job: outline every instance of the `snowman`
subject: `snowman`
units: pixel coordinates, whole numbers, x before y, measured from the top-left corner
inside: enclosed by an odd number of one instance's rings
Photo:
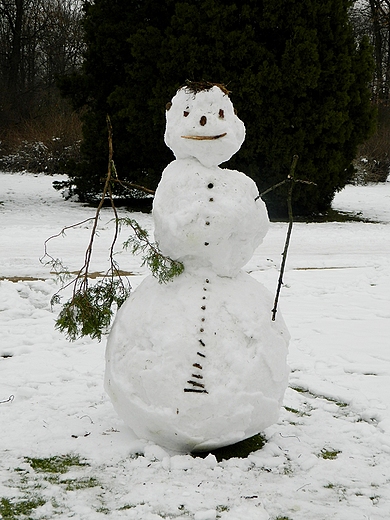
[[[286,362],[289,335],[280,314],[275,322],[271,320],[272,296],[266,288],[242,270],[264,238],[269,226],[267,211],[254,182],[243,173],[218,167],[240,149],[245,136],[244,124],[236,115],[226,89],[220,85],[205,84],[203,89],[190,84],[179,90],[167,107],[165,141],[177,158],[166,167],[156,191],[153,207],[155,238],[163,254],[183,263],[185,272],[165,284],[160,284],[152,275],[148,275],[119,310],[108,339],[106,355],[105,387],[118,414],[138,437],[159,445],[175,453],[185,453],[209,450],[235,443],[258,433],[277,421],[289,374]]]

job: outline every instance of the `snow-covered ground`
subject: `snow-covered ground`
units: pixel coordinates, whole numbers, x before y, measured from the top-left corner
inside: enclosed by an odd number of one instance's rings
[[[0,173],[0,519],[50,518],[157,520],[161,518],[187,520],[273,520],[278,519],[301,520],[378,520],[390,517],[390,183],[363,187],[349,186],[336,196],[333,206],[337,210],[358,213],[370,222],[295,223],[281,298],[281,309],[291,334],[289,361],[292,371],[279,422],[265,431],[266,446],[243,459],[233,458],[219,462],[211,455],[204,459],[181,455],[171,456],[158,447],[135,440],[115,413],[103,389],[104,344],[85,338],[71,344],[53,326],[59,306],[51,310],[50,299],[58,287],[48,265],[41,264],[45,240],[68,226],[94,216],[94,209],[64,200],[52,187],[53,177]],[[245,269],[274,292],[287,224],[273,223],[265,240]],[[72,272],[81,268],[92,225],[89,221],[48,242],[49,254],[60,258]],[[107,268],[107,260],[113,229],[111,210],[105,207],[94,252],[92,270],[102,272]],[[135,288],[147,273],[139,258],[123,252],[117,258],[122,269],[133,273],[130,284]],[[133,215],[142,226],[152,229],[151,216],[140,213]],[[125,232],[118,245],[127,237]]]

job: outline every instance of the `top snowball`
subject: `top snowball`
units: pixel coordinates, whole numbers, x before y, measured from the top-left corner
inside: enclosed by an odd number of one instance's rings
[[[245,128],[243,123],[236,115],[232,104],[228,96],[220,87],[215,85],[211,88],[195,92],[187,87],[181,88],[174,97],[166,113],[167,121],[165,135],[165,141],[167,145],[174,153],[177,159],[182,159],[194,157],[202,164],[207,167],[214,167],[228,160],[240,149],[245,137]]]

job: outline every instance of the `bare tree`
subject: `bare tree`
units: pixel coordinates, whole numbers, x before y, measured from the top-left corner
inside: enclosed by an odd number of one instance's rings
[[[374,182],[383,182],[387,179],[390,169],[390,47],[390,0],[361,0],[356,2],[351,12],[351,18],[358,38],[365,34],[369,36],[373,49],[373,56],[375,60],[375,69],[371,87],[372,91],[372,100],[377,105],[378,115],[376,132],[359,148],[359,158],[356,162],[357,172],[355,181],[359,183]]]
[[[351,18],[358,35],[367,34],[373,47],[375,62],[375,70],[372,87],[373,94],[373,98],[377,103],[387,105],[390,100],[390,0],[364,0],[356,2],[351,12]]]
[[[41,36],[38,46],[41,58],[41,69],[40,74],[45,79],[47,86],[54,86],[57,77],[71,73],[78,69],[81,65],[84,48],[83,37],[83,33],[81,21],[82,15],[81,2],[75,2],[75,0],[44,0],[47,15],[46,30]]]
[[[0,109],[3,119],[9,123],[14,122],[27,115],[42,103],[42,98],[51,96],[56,89],[56,78],[75,70],[81,64],[83,45],[83,37],[81,21],[82,15],[82,0],[0,0]]]
[[[1,38],[2,36],[1,47],[1,54],[2,74],[1,81],[3,93],[3,104],[10,105],[14,105],[20,90],[19,74],[22,52],[22,37],[23,19],[25,4],[25,0],[0,0]]]

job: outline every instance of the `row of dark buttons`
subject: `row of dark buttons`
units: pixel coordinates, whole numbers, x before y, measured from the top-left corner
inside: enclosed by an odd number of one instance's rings
[[[202,370],[203,366],[198,362],[196,362],[192,365],[197,371],[196,373],[195,371],[191,374],[191,378],[186,382],[191,386],[188,388],[184,388],[184,392],[203,393],[208,393],[205,387],[203,380],[203,375],[198,372]],[[207,320],[203,314],[201,318],[202,325],[199,330],[200,334],[205,332],[204,326],[204,322]],[[206,356],[202,351],[197,351],[197,356],[205,360]],[[207,347],[204,341],[201,337],[198,341],[202,348]],[[206,304],[201,305],[201,310],[206,312]],[[209,279],[205,279],[205,284],[209,284],[210,283]],[[205,285],[202,291],[206,292],[208,290]],[[206,296],[202,295],[202,300],[206,300]]]

